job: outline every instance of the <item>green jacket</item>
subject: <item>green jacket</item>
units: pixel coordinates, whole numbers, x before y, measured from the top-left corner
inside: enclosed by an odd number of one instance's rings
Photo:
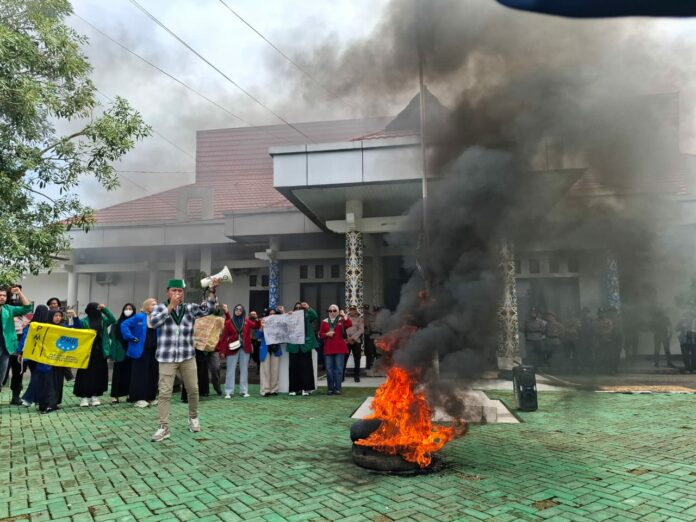
[[[117,320],[109,309],[105,307],[102,311],[102,332],[101,337],[103,353],[105,358],[111,357],[111,345],[109,332],[108,328],[117,322]],[[90,327],[88,317],[84,317],[81,321],[84,328],[89,329]]]
[[[18,347],[18,341],[13,318],[24,315],[33,311],[33,303],[30,304],[17,306],[8,304],[2,305],[0,313],[6,348],[8,353],[11,354],[15,353]]]
[[[109,334],[110,339],[111,355],[112,359],[116,362],[121,362],[125,360],[126,355],[126,351],[123,346],[117,335],[119,325],[117,321],[111,328],[110,335]]]
[[[305,332],[305,342],[303,345],[293,344],[287,344],[286,349],[288,353],[308,352],[318,348],[318,343],[312,323],[318,319],[318,315],[314,309],[310,308],[304,312]]]

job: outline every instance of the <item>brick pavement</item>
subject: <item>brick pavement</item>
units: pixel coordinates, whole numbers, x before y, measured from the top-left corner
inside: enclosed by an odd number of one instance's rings
[[[344,396],[205,399],[201,406],[202,433],[186,432],[186,406],[175,401],[172,413],[172,439],[158,445],[148,442],[156,423],[156,411],[124,405],[80,409],[66,387],[66,408],[48,415],[8,405],[8,392],[2,392],[0,411],[0,520],[108,521],[211,520],[293,521],[314,520],[344,521],[435,520],[668,521],[696,521],[696,395],[636,395],[548,392],[540,394],[540,412],[522,414],[523,424],[474,426],[466,437],[449,444],[442,453],[442,472],[415,476],[390,476],[367,472],[352,465],[348,432],[351,413],[371,390],[349,389]],[[510,401],[512,395],[498,391],[490,395]]]

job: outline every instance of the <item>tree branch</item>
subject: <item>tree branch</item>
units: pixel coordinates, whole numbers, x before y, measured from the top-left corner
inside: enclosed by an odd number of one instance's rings
[[[70,135],[64,137],[40,151],[40,155],[44,154],[62,143],[69,141],[74,138],[85,134],[86,127]]]

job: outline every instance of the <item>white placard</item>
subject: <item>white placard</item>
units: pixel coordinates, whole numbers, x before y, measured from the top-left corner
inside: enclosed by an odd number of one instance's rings
[[[267,345],[276,344],[288,343],[295,344],[305,344],[304,311],[295,311],[290,313],[271,315],[264,318],[263,332]]]

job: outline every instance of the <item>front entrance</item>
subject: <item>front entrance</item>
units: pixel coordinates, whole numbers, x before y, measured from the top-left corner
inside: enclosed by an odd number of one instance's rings
[[[300,286],[300,300],[305,301],[316,310],[321,320],[328,315],[326,311],[331,304],[337,304],[341,310],[345,308],[345,283],[302,283]]]
[[[264,309],[268,307],[269,297],[269,292],[266,290],[251,290],[249,293],[249,310],[246,312],[256,311],[259,317],[263,317]]]

